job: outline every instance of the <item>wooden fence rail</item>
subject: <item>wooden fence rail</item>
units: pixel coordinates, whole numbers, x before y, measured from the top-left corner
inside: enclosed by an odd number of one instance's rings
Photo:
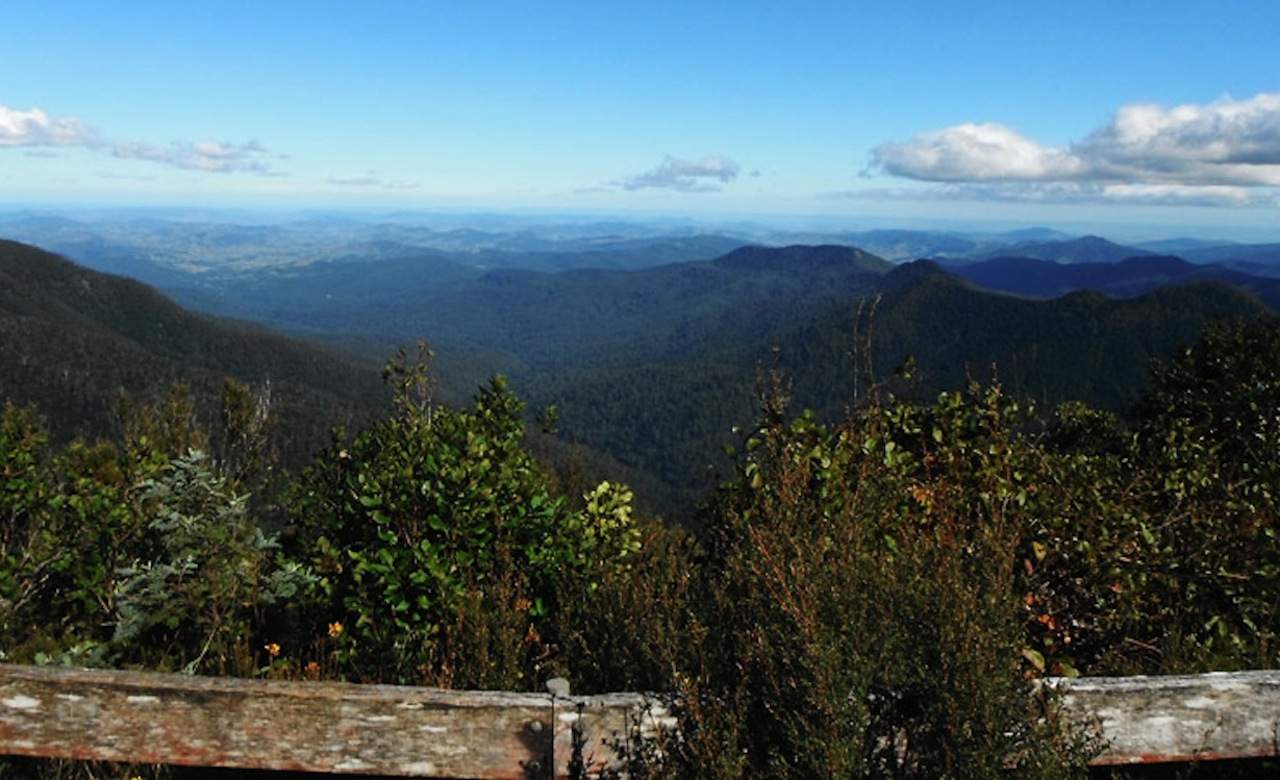
[[[153,673],[0,665],[0,754],[181,765],[449,778],[567,777],[574,722],[586,740],[584,754],[598,771],[618,761],[611,744],[637,730],[648,737],[674,724],[659,703],[646,695],[626,693],[583,697],[493,692],[464,692],[393,686],[203,678]],[[1096,762],[1104,765],[1280,756],[1280,672],[1243,672],[1179,677],[1054,680],[1048,684],[1064,689],[1067,711],[1098,724],[1110,746]]]

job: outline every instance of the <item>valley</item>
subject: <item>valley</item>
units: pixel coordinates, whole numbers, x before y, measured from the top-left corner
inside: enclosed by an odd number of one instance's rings
[[[1148,364],[1193,341],[1208,323],[1271,316],[1280,301],[1280,280],[1235,269],[1242,264],[1268,268],[1266,251],[1239,244],[1212,250],[1232,264],[1198,264],[1094,237],[1071,238],[1048,230],[972,236],[906,231],[852,233],[874,245],[969,254],[896,263],[849,244],[769,245],[692,228],[691,234],[663,236],[660,225],[606,225],[611,233],[527,226],[511,232],[340,223],[308,236],[305,223],[249,227],[161,222],[98,225],[26,217],[0,222],[21,236],[40,235],[77,262],[155,283],[176,305],[133,282],[94,274],[17,244],[4,244],[10,279],[20,268],[48,267],[12,283],[4,320],[11,335],[5,363],[11,397],[47,407],[56,431],[109,431],[110,394],[121,388],[134,393],[182,378],[213,399],[220,371],[246,382],[276,382],[296,459],[324,442],[322,418],[357,423],[387,403],[376,370],[398,348],[424,338],[436,352],[433,374],[440,400],[460,404],[492,374],[506,374],[534,417],[551,407],[559,414],[554,435],[533,434],[548,458],[596,473],[624,474],[648,487],[642,503],[679,523],[695,522],[696,506],[726,461],[719,451],[756,417],[756,383],[771,369],[785,374],[796,409],[811,408],[822,419],[837,420],[872,383],[905,398],[927,399],[973,382],[998,381],[1014,396],[1045,409],[1072,399],[1124,414],[1143,391]],[[57,344],[56,355],[83,354],[78,373],[18,345]],[[95,308],[74,297],[74,274],[110,300]],[[288,334],[293,340],[255,329],[244,320]],[[131,314],[106,320],[97,308]]]

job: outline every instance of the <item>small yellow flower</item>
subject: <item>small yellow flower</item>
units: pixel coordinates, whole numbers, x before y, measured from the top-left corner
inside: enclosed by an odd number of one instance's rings
[[[335,622],[328,623],[328,634],[330,638],[337,638],[343,633],[344,628],[341,622]]]
[[[265,645],[264,648],[270,657],[273,658],[277,657],[280,653],[281,649],[277,643],[272,642]]]
[[[305,670],[308,676],[312,679],[318,679],[321,671],[319,664],[313,660],[306,665]]]

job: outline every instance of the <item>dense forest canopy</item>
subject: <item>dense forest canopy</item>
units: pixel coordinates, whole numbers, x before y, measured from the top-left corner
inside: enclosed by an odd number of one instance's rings
[[[856,396],[858,382],[891,377],[908,356],[914,360],[911,378],[894,391],[924,401],[973,379],[998,379],[1013,394],[1046,406],[1075,399],[1122,414],[1144,390],[1148,362],[1192,341],[1208,321],[1264,315],[1266,308],[1251,296],[1262,289],[1202,271],[1170,280],[1199,285],[1165,289],[1152,280],[1113,299],[1082,293],[1048,301],[1022,300],[973,287],[932,262],[893,265],[859,249],[831,245],[737,248],[719,258],[653,265],[639,270],[582,269],[556,273],[505,269],[480,272],[442,256],[369,259],[245,276],[223,288],[224,309],[313,336],[327,334],[329,350],[237,322],[194,315],[137,282],[94,273],[29,246],[0,244],[0,269],[9,269],[9,303],[0,308],[0,326],[11,331],[0,388],[14,401],[37,403],[57,436],[118,432],[119,389],[138,397],[179,379],[192,386],[208,419],[225,375],[250,384],[272,382],[286,460],[295,467],[324,442],[328,427],[365,422],[385,407],[375,367],[398,347],[426,336],[437,353],[437,396],[461,404],[494,373],[504,373],[533,410],[557,409],[556,436],[536,435],[534,445],[541,454],[599,476],[620,476],[646,488],[639,504],[687,524],[702,493],[715,484],[720,450],[734,427],[751,416],[753,383],[761,366],[782,366],[792,379],[797,405],[834,422]],[[250,246],[263,232],[255,231],[230,245]],[[955,269],[962,277],[991,263]]]
[[[516,374],[540,403],[528,407],[505,378],[490,379],[461,402],[427,347],[401,351],[379,373],[360,359],[238,322],[193,314],[142,284],[88,270],[23,244],[0,243],[0,327],[5,328],[0,437],[0,659],[269,677],[535,690],[553,675],[570,678],[575,691],[673,691],[682,739],[655,754],[638,745],[629,766],[635,777],[922,776],[1004,777],[1012,755],[1021,775],[1051,777],[1077,775],[1099,747],[1087,730],[1048,718],[1056,704],[1028,695],[1042,675],[1186,672],[1274,666],[1280,661],[1280,326],[1264,303],[1225,279],[1112,298],[1086,291],[1044,301],[983,291],[929,261],[893,266],[861,251],[835,246],[738,249],[721,258],[628,272],[494,273],[481,278],[527,328],[467,311],[486,347],[555,371]],[[885,733],[910,733],[907,751],[885,749]]]
[[[406,746],[393,771],[612,779],[1154,780],[1280,776],[1280,727],[1270,715],[1280,652],[1280,3],[863,3],[371,2],[0,2],[5,79],[0,94],[0,668],[0,752],[0,780],[169,780],[188,769],[4,756],[6,751],[88,753],[40,682],[72,679],[94,690],[55,704],[99,719],[98,693],[161,712],[96,680],[192,675],[251,679],[183,681],[208,732],[256,750],[293,746],[274,763],[373,772],[389,738]],[[321,746],[267,696],[224,720],[203,690],[255,689],[330,696],[339,718],[305,713],[326,735]],[[218,762],[225,751],[163,715],[145,727],[184,752],[128,755]],[[376,685],[426,686],[406,701]]]

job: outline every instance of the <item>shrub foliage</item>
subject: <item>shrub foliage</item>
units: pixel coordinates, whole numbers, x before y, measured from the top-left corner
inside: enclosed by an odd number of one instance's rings
[[[385,373],[397,399],[395,414],[352,436],[336,430],[330,446],[281,489],[263,433],[271,427],[269,392],[228,385],[222,431],[201,432],[180,389],[159,405],[125,410],[122,441],[53,446],[33,411],[8,405],[0,416],[0,652],[4,661],[146,667],[200,673],[344,679],[462,687],[537,689],[549,676],[566,675],[581,692],[627,689],[673,692],[680,735],[657,748],[631,745],[634,776],[725,777],[920,777],[1069,776],[1080,771],[1095,746],[1086,730],[1062,720],[1034,682],[1041,676],[1272,667],[1280,661],[1280,328],[1261,323],[1218,328],[1153,373],[1152,389],[1127,421],[1074,402],[1041,415],[993,386],[943,394],[927,405],[872,394],[834,424],[790,411],[781,377],[763,382],[759,418],[736,442],[728,479],[705,503],[695,534],[635,515],[627,487],[604,481],[574,495],[524,447],[523,406],[500,377],[479,390],[470,406],[450,409],[432,401],[427,351],[393,360]]]

